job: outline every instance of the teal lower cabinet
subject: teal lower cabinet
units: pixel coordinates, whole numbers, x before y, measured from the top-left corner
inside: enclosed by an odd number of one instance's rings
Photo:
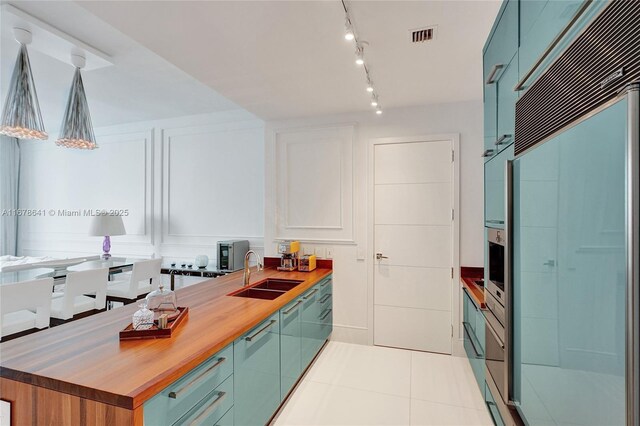
[[[333,325],[332,282],[331,275],[310,289],[300,297],[292,301],[280,310],[281,336],[281,396],[283,400],[290,391],[322,347],[331,334]]]
[[[303,370],[302,363],[302,344],[301,340],[302,314],[302,307],[303,299],[301,297],[294,300],[280,310],[280,316],[281,332],[280,336],[281,346],[281,397],[283,400],[293,387],[301,375]]]
[[[504,426],[505,424],[500,413],[494,397],[490,390],[488,383],[484,382],[484,388],[485,402],[487,406],[489,412],[495,425],[498,426]]]
[[[159,393],[144,404],[144,417],[146,425],[160,426],[179,425],[197,417],[218,420],[228,410],[233,406],[233,380],[233,349],[231,345],[207,360]]]
[[[279,312],[275,314],[239,338],[234,343],[234,369],[235,391],[234,417],[236,425],[265,425],[276,411],[281,402],[280,353],[280,329]]]
[[[332,280],[329,276],[258,325],[237,339],[233,343],[186,374],[144,404],[144,423],[149,426],[200,425],[231,426],[261,426],[267,423],[310,364],[331,334],[333,324],[332,305]]]
[[[302,368],[305,369],[312,361],[324,342],[321,339],[321,324],[319,320],[321,313],[321,305],[319,301],[321,297],[319,286],[315,286],[302,296],[302,309],[301,313],[302,317],[301,330],[301,344]]]
[[[485,372],[484,338],[485,334],[485,329],[484,316],[479,308],[475,304],[465,288],[463,294],[463,317],[464,347],[478,385],[481,391],[484,392]]]

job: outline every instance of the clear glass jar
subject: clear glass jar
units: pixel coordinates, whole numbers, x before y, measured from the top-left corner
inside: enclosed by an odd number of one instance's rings
[[[164,288],[164,285],[160,284],[158,290],[151,291],[146,297],[146,304],[149,310],[153,312],[154,316],[154,320],[156,320],[163,314],[167,314],[170,319],[178,315],[179,314],[176,293],[169,289]]]
[[[146,303],[142,303],[139,305],[140,309],[133,314],[132,324],[134,330],[146,330],[151,328],[154,324],[154,313],[148,309]]]

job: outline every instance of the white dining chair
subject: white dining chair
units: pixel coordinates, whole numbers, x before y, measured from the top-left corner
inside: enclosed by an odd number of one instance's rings
[[[51,303],[53,286],[53,278],[44,278],[34,280],[0,285],[0,337],[5,341],[49,327]]]
[[[140,261],[133,264],[131,273],[128,279],[122,280],[110,281],[107,287],[107,300],[111,302],[121,302],[125,304],[133,303],[153,290],[157,289],[161,278],[161,266],[162,258]]]
[[[105,310],[106,304],[106,296],[109,268],[103,268],[68,273],[61,297],[54,293],[51,303],[51,325],[58,325],[70,321],[79,319],[99,312]]]

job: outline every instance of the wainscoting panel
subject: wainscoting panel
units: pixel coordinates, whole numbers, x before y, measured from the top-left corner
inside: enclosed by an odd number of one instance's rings
[[[19,222],[20,244],[22,253],[31,255],[68,256],[91,253],[99,254],[101,250],[101,237],[89,237],[88,232],[92,218],[89,211],[108,210],[117,210],[122,212],[127,235],[113,238],[113,246],[121,249],[126,245],[130,254],[150,254],[153,242],[152,231],[153,225],[152,199],[153,195],[153,128],[142,131],[114,134],[95,133],[100,146],[95,152],[61,148],[50,142],[21,142],[20,201],[20,208],[37,210],[39,215],[22,217]]]
[[[280,130],[275,133],[276,151],[277,213],[276,217],[277,227],[276,235],[278,239],[293,239],[334,242],[354,242],[353,211],[353,148],[355,128],[352,124],[327,127]]]

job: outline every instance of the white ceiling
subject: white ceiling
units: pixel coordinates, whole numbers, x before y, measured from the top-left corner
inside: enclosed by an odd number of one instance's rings
[[[136,1],[98,1],[81,3],[83,7],[229,99],[264,119],[274,119],[362,111],[370,108],[362,69],[354,65],[354,45],[344,40],[344,15],[340,1],[168,1],[158,2]],[[500,5],[500,1],[444,1],[354,1],[350,3],[359,37],[370,43],[365,55],[383,106],[387,108],[482,99],[481,50]],[[408,30],[437,24],[437,41],[422,45],[411,45]]]
[[[340,1],[32,1],[8,0],[11,4],[98,49],[111,55],[114,66],[88,71],[83,74],[94,126],[100,126],[244,108],[265,120],[363,111],[370,109],[362,68],[354,65],[354,45],[344,40],[344,15]],[[365,56],[383,107],[391,108],[482,99],[481,49],[500,5],[499,0],[439,1],[349,1],[359,38],[369,41]],[[61,121],[72,73],[70,65],[36,51],[30,51],[31,60],[45,125],[50,132],[56,129]],[[3,99],[18,48],[7,25],[1,25],[0,77]],[[420,45],[411,45],[408,30],[426,25],[438,25],[436,42]]]
[[[213,90],[96,17],[76,3],[69,1],[10,1],[9,3],[74,37],[110,55],[115,65],[82,73],[93,122],[95,127],[235,109],[239,107]],[[29,54],[45,126],[50,133],[59,128],[66,103],[73,72],[71,65],[32,49]],[[6,25],[10,17],[2,15],[0,30],[0,82],[3,102],[17,53],[18,46],[13,37],[11,25]]]

